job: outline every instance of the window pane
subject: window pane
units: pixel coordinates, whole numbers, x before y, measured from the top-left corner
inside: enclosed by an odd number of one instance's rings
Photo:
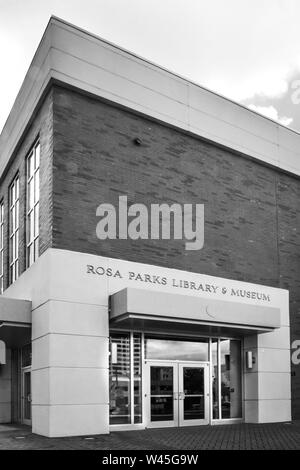
[[[242,394],[241,371],[241,343],[237,340],[220,340],[221,354],[221,401],[222,419],[231,418],[242,418]]]
[[[142,422],[142,382],[141,359],[141,335],[135,334],[133,337],[133,344],[134,352],[133,350],[134,374],[134,423],[138,423]]]
[[[35,168],[38,168],[40,163],[40,144],[38,143],[35,148]]]
[[[150,366],[150,378],[151,384],[150,388],[151,394],[151,421],[169,421],[174,419],[174,398],[173,367],[163,366]]]
[[[27,346],[22,347],[22,367],[27,367],[31,365],[32,352],[31,345],[32,344],[25,345]]]
[[[213,405],[213,419],[219,419],[219,389],[218,366],[218,340],[216,339],[212,339],[211,346],[211,350],[212,372],[212,390],[213,396],[212,398],[213,402],[212,407]]]
[[[16,231],[15,236],[15,244],[14,259],[17,259],[18,257],[18,252],[19,236],[18,231]]]
[[[34,237],[36,238],[39,234],[39,204],[37,204],[34,209]]]
[[[33,153],[31,153],[28,158],[27,161],[27,180],[28,180],[32,177],[33,173]]]
[[[35,190],[34,199],[34,203],[37,203],[39,200],[39,170],[35,173],[34,180],[34,186]]]
[[[160,359],[185,360],[204,361],[208,361],[208,338],[200,339],[196,342],[192,341],[177,341],[154,338],[146,338],[146,359]]]
[[[37,238],[34,242],[34,260],[36,260],[38,258],[39,254],[39,239]]]
[[[15,199],[16,201],[19,197],[19,179],[17,176],[15,183]]]
[[[131,406],[130,383],[130,338],[129,334],[123,334],[117,335],[118,334],[111,336],[110,345],[110,420],[110,424],[129,424],[131,421]]]
[[[31,179],[29,183],[28,184],[28,210],[32,209],[34,205],[34,179]]]
[[[17,201],[15,207],[15,228],[16,230],[19,226],[19,201]]]
[[[34,224],[33,216],[34,214],[32,210],[28,215],[28,235],[27,233],[28,243],[30,243],[31,242],[33,238]]]
[[[11,210],[10,224],[11,226],[11,232],[12,234],[15,230],[15,219],[16,221],[15,214],[15,205]]]

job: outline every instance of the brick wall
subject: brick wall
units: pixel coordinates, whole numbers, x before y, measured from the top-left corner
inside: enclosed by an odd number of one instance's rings
[[[276,172],[256,163],[156,123],[75,93],[56,88],[54,92],[54,199],[53,244],[57,247],[171,267],[271,285],[279,285],[276,204]],[[136,202],[143,203],[150,207],[150,203],[203,203],[205,207],[205,241],[203,250],[195,252],[184,250],[184,241],[110,240],[101,241],[97,239],[95,230],[97,222],[96,209],[100,203],[109,202],[118,205],[118,195],[127,195],[129,204]],[[142,145],[137,147],[132,140],[136,137],[141,137]]]
[[[8,282],[9,260],[8,256],[9,236],[9,225],[8,221],[9,207],[9,187],[16,174],[19,173],[19,181],[20,201],[19,208],[20,212],[19,221],[19,273],[21,274],[26,268],[26,251],[25,247],[26,231],[26,158],[38,136],[40,141],[41,149],[40,174],[40,185],[41,189],[40,194],[40,255],[51,245],[52,211],[52,134],[52,92],[50,92],[40,108],[25,136],[18,148],[12,162],[7,171],[3,176],[0,182],[0,198],[4,203],[4,289],[8,287]]]
[[[291,298],[292,339],[300,338],[299,308],[300,304],[299,218],[300,180],[206,142],[100,101],[56,86],[53,91],[54,109],[54,148],[53,243],[54,247],[147,263],[289,289]],[[150,207],[150,203],[203,203],[205,207],[205,240],[203,249],[199,251],[186,251],[182,241],[120,240],[98,240],[95,231],[97,222],[96,209],[100,203],[109,202],[117,206],[119,195],[127,195],[129,204],[142,203]],[[300,417],[300,368],[294,367],[293,388],[293,415]],[[135,145],[134,140],[138,136],[142,142],[140,146]]]

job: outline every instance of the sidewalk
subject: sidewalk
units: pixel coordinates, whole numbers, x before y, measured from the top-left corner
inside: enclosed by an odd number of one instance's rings
[[[0,425],[0,450],[8,449],[12,450],[25,449],[41,449],[50,450],[54,449],[107,450],[134,450],[138,449],[149,450],[171,450],[238,449],[251,449],[255,450],[276,449],[290,450],[295,449],[300,449],[300,420],[292,423],[259,424],[243,424],[179,428],[151,429],[139,431],[114,432],[108,435],[102,435],[86,437],[56,438],[48,438],[32,434],[30,428],[26,426],[10,425]]]

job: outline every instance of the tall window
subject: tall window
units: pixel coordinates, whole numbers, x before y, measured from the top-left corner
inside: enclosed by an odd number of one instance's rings
[[[38,257],[39,255],[39,176],[40,154],[40,144],[36,142],[27,159],[27,221],[26,244],[26,263],[28,268]]]
[[[13,181],[9,189],[9,211],[10,215],[9,230],[9,283],[13,283],[18,277],[19,273],[19,176],[17,175]]]
[[[3,200],[0,204],[0,294],[4,293],[3,292],[4,286],[4,260],[3,256],[4,244],[3,238],[4,234],[4,207]]]
[[[142,422],[142,385],[141,356],[142,352],[141,335],[133,333],[113,333],[110,338],[109,387],[110,385],[110,424],[130,424]]]

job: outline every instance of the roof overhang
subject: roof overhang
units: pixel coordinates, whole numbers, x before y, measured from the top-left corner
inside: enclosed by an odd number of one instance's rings
[[[269,332],[280,327],[280,308],[268,307],[237,302],[224,301],[193,296],[130,288],[126,288],[112,295],[110,299],[110,321],[113,326],[122,328],[167,332],[178,334],[204,334],[212,336],[222,336],[239,337],[253,334]]]
[[[31,341],[31,302],[26,300],[8,298],[4,296],[0,296],[0,340],[4,342],[7,348],[16,348],[21,347]]]

